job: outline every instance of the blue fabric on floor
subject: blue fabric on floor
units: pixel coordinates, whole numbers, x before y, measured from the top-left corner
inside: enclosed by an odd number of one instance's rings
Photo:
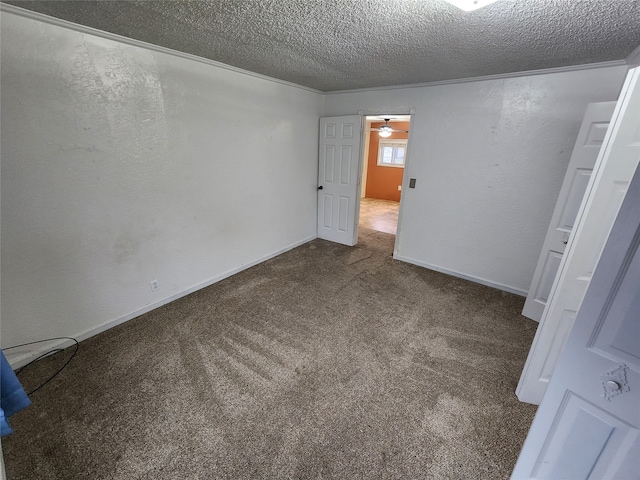
[[[0,435],[4,436],[13,432],[7,420],[12,415],[30,405],[31,402],[10,365],[6,359],[4,353],[0,351],[0,418]]]
[[[1,407],[0,410],[0,436],[4,436],[13,433],[13,431],[8,423],[7,419],[5,417],[4,412]]]

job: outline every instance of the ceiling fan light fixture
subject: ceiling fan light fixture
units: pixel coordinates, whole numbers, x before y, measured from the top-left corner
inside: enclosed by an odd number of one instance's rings
[[[498,0],[444,0],[449,3],[465,11],[473,11],[488,5],[497,1]]]
[[[386,118],[385,120],[385,124],[379,127],[379,136],[385,138],[391,136],[393,130],[391,126],[387,124],[388,120]]]

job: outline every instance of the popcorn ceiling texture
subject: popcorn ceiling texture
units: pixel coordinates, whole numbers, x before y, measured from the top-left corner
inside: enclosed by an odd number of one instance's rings
[[[440,0],[325,0],[321,1],[295,0],[172,1],[14,1],[6,3],[98,29],[195,55],[286,81],[325,91],[429,82],[625,59],[640,43],[640,2],[635,0],[503,0],[474,12],[464,12]]]

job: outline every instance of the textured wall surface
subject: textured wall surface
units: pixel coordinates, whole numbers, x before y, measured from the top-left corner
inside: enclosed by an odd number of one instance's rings
[[[626,73],[626,67],[607,68],[451,85],[325,95],[325,115],[335,116],[362,110],[367,114],[416,110],[410,133],[409,154],[405,177],[418,179],[415,190],[403,185],[399,247],[399,256],[411,262],[459,274],[522,293],[528,290],[561,184],[587,104],[591,102],[616,100]]]
[[[316,236],[317,131],[323,100],[318,94],[195,62],[138,48],[5,13],[2,17],[1,123],[2,175],[2,346],[64,335],[76,336]],[[160,289],[152,293],[149,281],[158,279]]]
[[[325,91],[426,82],[623,59],[640,44],[640,1],[630,0],[502,0],[474,12],[464,12],[442,0],[322,0],[144,1],[28,1],[14,0],[5,2],[91,27],[196,55],[273,77]]]

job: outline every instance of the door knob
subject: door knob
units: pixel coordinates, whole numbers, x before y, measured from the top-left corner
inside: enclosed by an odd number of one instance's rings
[[[621,389],[622,387],[619,383],[613,380],[609,380],[604,383],[604,386],[605,390],[612,391],[610,392],[616,391]]]
[[[630,387],[627,378],[627,366],[621,363],[618,368],[601,376],[603,388],[603,395],[607,400],[611,401],[612,398],[620,394],[630,391]]]
[[[323,188],[323,186],[318,186],[318,190],[322,190]]]

